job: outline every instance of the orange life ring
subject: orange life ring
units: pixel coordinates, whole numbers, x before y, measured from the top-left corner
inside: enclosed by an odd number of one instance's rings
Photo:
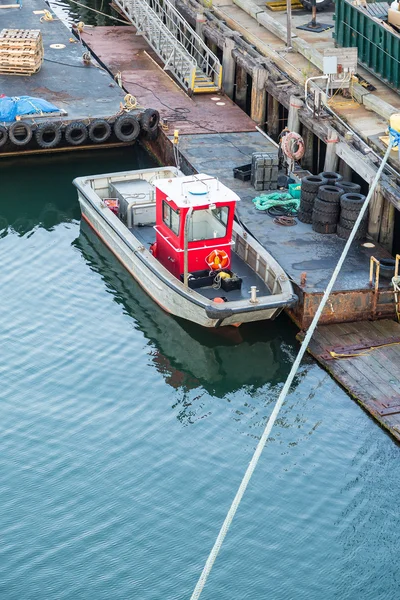
[[[210,269],[215,270],[220,270],[229,267],[229,257],[227,253],[223,250],[214,249],[206,258],[206,262]]]

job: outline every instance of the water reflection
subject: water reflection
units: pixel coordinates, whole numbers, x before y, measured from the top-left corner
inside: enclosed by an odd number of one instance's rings
[[[273,386],[281,382],[285,365],[289,366],[292,361],[294,329],[283,315],[276,322],[243,324],[240,328],[222,328],[218,330],[208,330],[167,314],[154,303],[126,271],[86,224],[82,223],[80,236],[74,243],[79,248],[91,268],[100,274],[106,284],[108,291],[113,294],[115,301],[123,306],[125,312],[135,320],[137,326],[151,343],[150,355],[153,364],[171,387],[186,391],[202,387],[214,396],[222,397],[245,386],[253,392],[267,383]]]

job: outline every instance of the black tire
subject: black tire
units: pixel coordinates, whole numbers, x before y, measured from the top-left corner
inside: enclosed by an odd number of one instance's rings
[[[316,198],[316,192],[308,192],[302,189],[301,190],[301,201],[304,201],[309,203],[313,203],[315,198]]]
[[[138,136],[140,132],[140,124],[136,116],[125,114],[118,117],[114,124],[114,132],[116,136],[120,141],[125,142],[133,142]]]
[[[23,121],[16,121],[10,126],[8,133],[10,141],[15,145],[19,146],[23,146],[27,144],[31,141],[33,133],[31,125]]]
[[[340,215],[340,224],[343,228],[351,230],[354,226],[356,220],[352,220],[344,218],[342,217],[344,216]],[[367,222],[366,220],[362,220],[360,225],[360,229],[366,229]]]
[[[68,124],[65,130],[65,139],[69,144],[73,146],[77,146],[83,144],[87,140],[88,136],[88,131],[86,125],[81,121],[77,121]]]
[[[301,211],[303,210],[299,210],[297,217],[298,220],[303,223],[310,224],[312,223],[312,213]]]
[[[140,119],[140,123],[143,130],[148,134],[153,135],[158,132],[159,118],[160,120],[159,112],[156,110],[150,108],[145,110]]]
[[[339,182],[334,185],[342,189],[344,194],[345,193],[359,193],[362,187],[358,184],[352,182],[342,181]]]
[[[333,172],[323,172],[318,175],[320,176],[326,180],[328,185],[334,185],[337,183],[335,182],[339,182],[344,178],[339,173]]]
[[[319,188],[317,196],[320,199],[330,203],[338,204],[341,195],[340,190],[336,186],[332,185],[324,185]]]
[[[314,210],[316,210],[322,213],[327,214],[333,214],[338,216],[339,214],[339,205],[335,203],[330,202],[326,202],[326,201],[319,198],[316,198],[315,202],[314,203]]]
[[[312,214],[312,217],[313,221],[321,223],[337,224],[339,219],[338,218],[338,214],[319,212],[321,211],[314,210]]]
[[[57,146],[61,140],[62,135],[61,126],[59,123],[54,122],[45,122],[39,124],[35,132],[35,138],[37,143],[40,147],[45,149],[49,148],[53,148]]]
[[[8,131],[6,127],[1,125],[0,126],[0,147],[1,147],[6,144],[6,143],[8,139]]]
[[[305,199],[300,199],[300,209],[305,211],[306,212],[312,212],[314,205],[314,200],[310,201],[304,200]]]
[[[316,194],[320,186],[327,183],[325,179],[319,176],[307,176],[301,179],[301,188],[302,192],[307,192]]]
[[[331,5],[332,1],[333,0],[317,0],[316,6],[317,8],[317,12],[323,11]],[[311,11],[312,9],[312,4],[311,0],[300,0],[305,9]]]
[[[355,222],[359,214],[360,210],[354,210],[342,209],[340,213],[341,217],[342,218],[351,221]],[[366,211],[362,220],[362,222],[364,222],[368,220],[368,211]]]
[[[312,228],[315,232],[323,234],[331,234],[336,233],[337,226],[336,223],[323,223],[316,221],[313,220],[312,224]]]
[[[361,194],[357,193],[346,193],[341,196],[340,201],[340,205],[342,209],[357,210],[359,211],[365,200],[365,196]]]
[[[94,143],[103,143],[107,141],[110,136],[112,132],[112,128],[110,124],[104,119],[96,119],[89,125],[88,132],[89,139]]]
[[[339,224],[338,226],[337,224],[337,235],[342,239],[348,240],[349,236],[350,236],[351,230],[343,227]],[[354,239],[356,240],[360,240],[365,238],[366,234],[366,230],[365,229],[361,230],[361,229],[357,231],[357,232]]]

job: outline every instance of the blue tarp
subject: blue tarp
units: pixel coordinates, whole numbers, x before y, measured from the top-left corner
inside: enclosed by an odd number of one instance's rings
[[[59,110],[57,107],[45,100],[38,98],[27,96],[23,96],[19,97],[0,97],[0,122],[8,122],[15,121],[17,115],[38,114],[52,112],[58,112]]]

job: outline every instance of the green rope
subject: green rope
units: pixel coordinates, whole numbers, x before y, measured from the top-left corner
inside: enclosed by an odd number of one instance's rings
[[[277,192],[269,194],[263,194],[253,199],[254,204],[256,209],[265,211],[272,207],[277,206],[282,206],[286,208],[290,211],[294,212],[298,210],[300,204],[300,200],[292,197],[289,193],[284,193]]]

